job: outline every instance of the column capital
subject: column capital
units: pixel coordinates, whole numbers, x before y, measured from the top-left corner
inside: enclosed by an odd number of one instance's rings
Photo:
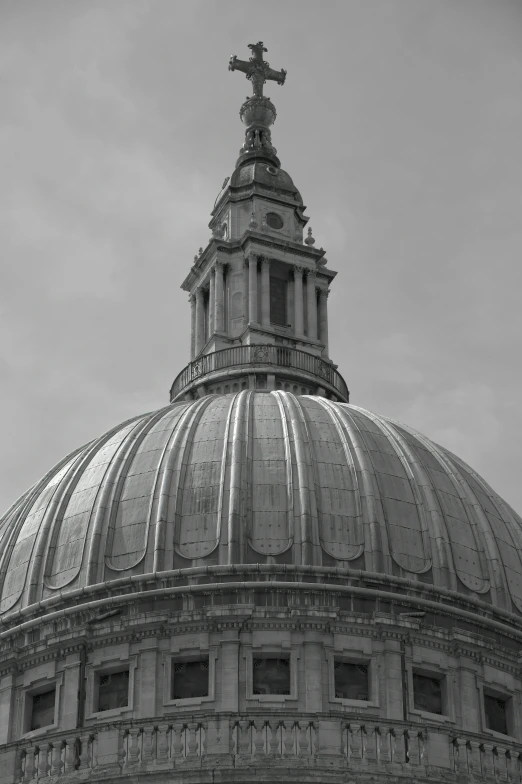
[[[307,268],[305,271],[306,272],[306,276],[311,279],[315,279],[317,274],[316,270],[310,269]]]
[[[322,287],[318,287],[318,290],[321,296],[323,296],[327,299],[330,293],[330,289],[327,289]]]
[[[296,264],[292,264],[294,275],[297,274],[301,275],[305,272],[305,267],[302,265]]]
[[[198,286],[195,291],[195,292],[194,296],[196,300],[202,300],[204,296],[204,291],[203,286]]]
[[[195,304],[196,298],[195,293],[191,293],[188,297],[188,301],[191,305]]]
[[[263,266],[270,266],[271,259],[269,257],[263,256],[260,255],[258,258]]]

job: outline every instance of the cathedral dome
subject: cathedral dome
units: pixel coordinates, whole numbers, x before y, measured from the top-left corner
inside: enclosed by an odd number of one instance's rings
[[[1,549],[1,612],[5,620],[37,601],[66,599],[68,593],[124,578],[188,567],[252,564],[337,567],[433,585],[432,591],[449,590],[511,612],[522,612],[522,520],[461,460],[412,429],[352,405],[279,391],[268,393],[245,391],[236,394],[204,397],[198,400],[178,403],[121,424],[64,459],[14,505],[0,523]]]

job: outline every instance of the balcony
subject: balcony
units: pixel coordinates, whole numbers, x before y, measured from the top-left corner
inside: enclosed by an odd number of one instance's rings
[[[510,738],[499,740],[453,729],[428,722],[418,725],[399,721],[373,720],[366,716],[341,717],[324,714],[285,714],[213,714],[164,716],[130,722],[114,722],[87,729],[50,733],[40,740],[14,742],[0,748],[0,784],[35,782],[44,779],[55,781],[136,781],[148,773],[162,781],[173,780],[210,781],[209,776],[217,767],[226,781],[266,781],[266,768],[278,769],[287,782],[302,782],[304,771],[321,781],[328,770],[328,781],[341,784],[349,779],[372,782],[378,777],[431,782],[470,781],[521,784],[521,746]],[[238,768],[248,772],[232,777]]]
[[[297,378],[302,382],[324,390],[329,395],[333,395],[343,402],[348,402],[349,392],[345,381],[332,364],[317,356],[304,351],[284,346],[262,345],[235,346],[198,357],[186,366],[175,379],[170,391],[171,402],[177,400],[181,395],[190,391],[205,383],[218,380],[220,376],[240,375],[241,371],[246,373],[259,372],[264,369],[278,376]]]

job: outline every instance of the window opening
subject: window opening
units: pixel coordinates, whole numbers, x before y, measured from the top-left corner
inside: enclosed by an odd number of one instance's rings
[[[287,281],[271,276],[270,279],[270,317],[271,323],[286,327],[287,323]]]
[[[100,712],[129,706],[128,705],[129,679],[129,670],[127,670],[106,674],[100,674],[98,681],[98,706],[97,710]]]
[[[171,699],[185,699],[209,696],[209,660],[206,658],[201,660],[187,661],[182,662],[174,660],[172,661],[171,684]]]
[[[414,708],[420,710],[440,715],[443,715],[443,704],[442,679],[418,673],[413,673]]]
[[[335,697],[339,698],[364,701],[369,701],[369,664],[339,661],[334,661],[335,690]]]
[[[509,735],[508,728],[508,700],[495,696],[484,694],[484,704],[486,723],[486,728],[505,735]]]
[[[269,227],[274,229],[279,230],[283,228],[284,222],[280,215],[276,213],[270,212],[266,214],[266,222]]]
[[[36,730],[46,726],[53,725],[54,723],[56,691],[55,688],[32,696],[30,730]]]
[[[288,658],[264,657],[264,658],[253,658],[253,695],[269,694],[282,695],[290,695],[290,661]]]

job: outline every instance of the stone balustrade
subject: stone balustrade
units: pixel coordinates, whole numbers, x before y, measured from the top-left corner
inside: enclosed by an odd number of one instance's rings
[[[0,783],[5,784],[35,782],[45,778],[64,781],[129,779],[137,773],[198,767],[206,769],[248,767],[264,759],[267,766],[295,769],[309,768],[353,771],[399,775],[420,779],[469,780],[494,781],[500,784],[520,784],[522,780],[522,746],[493,739],[455,733],[446,727],[413,725],[401,723],[316,717],[260,715],[233,717],[223,714],[204,718],[188,717],[151,719],[141,722],[116,722],[101,726],[92,732],[49,733],[44,739],[22,740],[0,748]]]

